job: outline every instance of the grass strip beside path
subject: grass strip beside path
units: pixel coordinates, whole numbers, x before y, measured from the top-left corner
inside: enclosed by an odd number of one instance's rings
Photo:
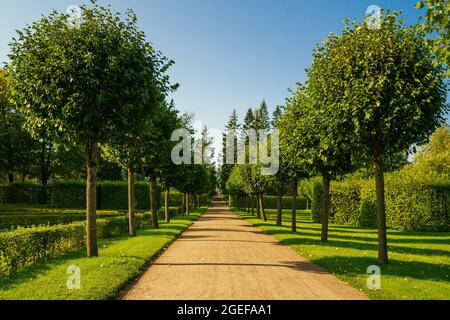
[[[160,223],[160,229],[148,229],[138,231],[138,236],[134,238],[125,235],[120,237],[99,241],[99,258],[86,258],[85,248],[63,257],[42,262],[21,272],[12,275],[8,277],[0,277],[0,299],[19,300],[102,300],[115,298],[128,283],[137,277],[143,269],[199,217],[206,209],[202,208],[188,216],[179,216],[172,218],[171,223]],[[67,272],[68,266],[78,266],[81,270],[81,290],[71,290],[67,288],[67,281],[70,276]]]
[[[377,233],[376,229],[370,229],[333,225],[329,226],[329,242],[324,244],[320,242],[321,224],[311,222],[309,211],[301,211],[298,215],[298,234],[292,234],[290,221],[291,217],[291,210],[283,210],[283,226],[276,226],[276,210],[267,210],[268,221],[264,222],[249,214],[234,210],[239,215],[266,233],[272,235],[283,244],[288,245],[299,254],[314,263],[322,267],[342,280],[356,288],[363,290],[371,299],[450,299],[450,232],[444,232],[439,233],[388,231],[388,246],[390,258],[390,264],[381,267],[381,290],[368,290],[367,285],[368,274],[366,269],[371,265],[377,265]]]

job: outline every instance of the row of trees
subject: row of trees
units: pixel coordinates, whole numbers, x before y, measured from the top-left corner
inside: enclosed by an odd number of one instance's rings
[[[283,194],[285,187],[291,188],[293,197],[292,231],[296,233],[296,200],[299,180],[319,175],[323,178],[322,204],[322,241],[326,242],[328,238],[328,223],[330,182],[363,167],[372,167],[376,188],[378,233],[378,259],[380,264],[388,263],[384,190],[384,172],[404,163],[408,153],[412,147],[425,143],[430,135],[445,122],[445,115],[448,110],[446,103],[446,86],[443,79],[444,68],[428,45],[426,36],[421,26],[405,26],[397,13],[386,12],[383,16],[381,29],[369,29],[365,23],[347,22],[341,35],[332,34],[314,50],[312,66],[307,70],[308,81],[303,84],[299,84],[292,97],[288,98],[283,109],[277,108],[274,125],[280,132],[280,172],[274,177],[258,177],[256,165],[239,166],[233,169],[227,184],[229,192],[247,195],[259,194],[277,185],[279,194]],[[277,223],[281,224],[280,209]]]
[[[174,62],[166,58],[147,41],[144,33],[137,28],[137,18],[130,9],[124,17],[94,3],[92,7],[82,7],[82,15],[79,28],[67,23],[68,16],[55,11],[23,29],[11,43],[10,63],[5,68],[6,82],[2,82],[2,113],[23,123],[23,127],[30,136],[30,140],[53,152],[56,146],[83,151],[86,170],[87,253],[89,257],[98,256],[96,233],[96,185],[98,176],[99,156],[126,169],[128,174],[129,222],[130,235],[136,236],[135,213],[135,186],[136,173],[148,178],[150,185],[152,221],[153,227],[158,228],[156,205],[157,186],[158,180],[165,190],[166,219],[169,220],[168,204],[170,188],[176,188],[185,195],[186,210],[189,214],[189,194],[196,195],[210,191],[214,173],[209,166],[175,166],[171,160],[171,151],[174,144],[170,139],[174,129],[183,128],[193,131],[190,116],[180,116],[173,102],[167,103],[167,95],[179,86],[170,82],[167,72]],[[2,132],[2,149],[5,136],[11,138],[8,132]]]

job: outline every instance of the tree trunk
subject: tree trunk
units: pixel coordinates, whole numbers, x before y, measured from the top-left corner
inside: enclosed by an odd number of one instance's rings
[[[129,165],[128,168],[128,205],[129,227],[129,234],[133,237],[137,235],[136,230],[135,208],[135,176],[134,169],[133,165]]]
[[[97,167],[98,147],[96,143],[92,144],[87,144],[85,147],[85,154],[87,165],[87,172],[86,195],[86,229],[87,237],[86,241],[87,247],[87,257],[98,257],[98,250],[96,230],[96,221],[97,199],[96,189],[97,185]]]
[[[245,203],[246,211],[244,212],[249,213],[250,213],[250,200],[249,196],[245,196]]]
[[[324,243],[328,241],[328,231],[329,209],[329,204],[330,184],[330,180],[329,178],[324,176],[323,179],[323,184],[324,188],[322,198],[322,225],[321,238],[321,242]]]
[[[383,164],[381,156],[377,156],[379,157],[375,157],[375,174],[376,184],[377,206],[377,212],[378,234],[378,258],[379,264],[388,264],[388,259],[387,236],[386,226],[385,203],[384,178]]]
[[[260,205],[262,217],[264,221],[268,221],[267,220],[265,209],[264,198],[264,194],[262,193],[261,192],[259,197],[260,199]]]
[[[261,217],[260,207],[259,194],[257,194],[256,197],[256,215],[259,220]]]
[[[40,174],[40,180],[42,185],[48,185],[48,181],[50,177],[50,164],[51,158],[50,151],[47,150],[47,145],[45,139],[42,143],[41,153]]]
[[[251,199],[251,213],[253,217],[255,214],[255,204],[254,197],[252,194]]]
[[[251,211],[251,207],[250,209],[251,204],[251,200],[249,196],[247,194],[246,199],[246,203],[247,211],[245,212],[250,213]]]
[[[296,209],[297,195],[298,191],[297,190],[298,186],[298,182],[296,178],[293,183],[292,192],[292,220],[291,222],[292,226],[291,228],[293,233],[295,233],[297,232],[296,221]]]
[[[281,194],[278,195],[277,206],[277,216],[276,225],[278,226],[282,226],[282,213],[283,195]]]
[[[186,215],[185,214],[185,200],[186,196],[185,195],[187,194],[183,193],[182,194],[182,199],[181,208],[182,216]]]
[[[185,200],[186,208],[186,214],[189,215],[190,215],[190,207],[189,200],[190,196],[189,198],[189,193],[187,193],[185,194],[186,198]]]
[[[168,224],[170,221],[169,201],[170,194],[170,190],[168,187],[165,192],[165,205],[164,203],[165,209],[165,219]]]
[[[41,170],[41,183],[42,185],[46,185],[47,184],[46,181],[45,164],[45,140],[43,140],[41,150],[41,164],[40,162]]]
[[[14,183],[14,175],[12,171],[9,171],[8,174],[8,181],[10,184]]]
[[[158,229],[159,227],[157,209],[157,186],[156,177],[155,175],[151,175],[150,179],[151,191],[151,206],[152,204],[151,211],[151,218],[152,226],[154,229]]]

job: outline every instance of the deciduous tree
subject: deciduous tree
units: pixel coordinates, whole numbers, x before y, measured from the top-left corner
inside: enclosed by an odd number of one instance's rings
[[[9,83],[13,99],[25,118],[27,127],[32,134],[36,134],[41,128],[82,144],[84,148],[87,167],[87,253],[89,257],[98,256],[96,233],[96,189],[98,150],[99,143],[108,142],[112,137],[140,121],[147,112],[148,106],[156,104],[153,100],[169,86],[166,71],[167,60],[145,40],[145,36],[137,27],[137,19],[132,11],[128,11],[126,18],[94,3],[93,7],[82,7],[82,18],[79,28],[73,28],[67,21],[67,15],[55,11],[18,32],[18,37],[11,42]]]
[[[405,26],[396,13],[385,13],[382,18],[381,29],[369,29],[365,23],[347,24],[341,36],[330,34],[323,45],[317,48],[314,59],[320,68],[312,68],[309,77],[323,80],[321,87],[322,98],[328,105],[326,109],[327,118],[341,124],[337,126],[330,124],[330,130],[337,130],[340,136],[347,136],[351,138],[354,155],[373,164],[376,183],[378,234],[378,258],[380,265],[388,262],[384,190],[384,173],[386,159],[406,151],[414,144],[422,144],[436,128],[443,123],[445,113],[448,108],[445,103],[446,91],[441,75],[442,67],[437,63],[427,45],[424,34],[417,27]]]

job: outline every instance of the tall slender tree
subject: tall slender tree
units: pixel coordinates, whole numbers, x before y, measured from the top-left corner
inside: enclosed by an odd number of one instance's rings
[[[270,129],[270,121],[268,109],[266,102],[263,100],[259,107],[255,110],[254,115],[254,123],[253,128],[258,131],[259,130],[266,130]]]
[[[234,163],[227,163],[227,136],[237,136],[239,128],[238,119],[237,115],[236,110],[233,110],[222,137],[222,163],[220,169],[220,187],[222,190],[226,190],[226,184],[230,176],[231,172],[235,165],[237,161],[237,138],[234,147]]]

